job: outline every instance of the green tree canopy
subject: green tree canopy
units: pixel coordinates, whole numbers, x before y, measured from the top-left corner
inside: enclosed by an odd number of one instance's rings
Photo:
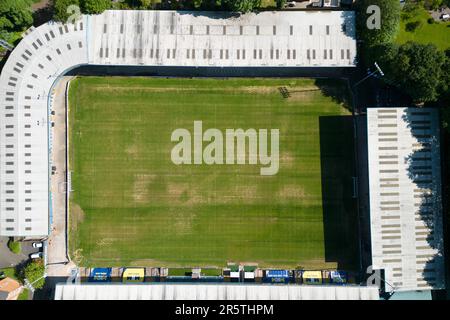
[[[442,114],[443,124],[446,129],[450,132],[450,125],[449,127],[450,119],[450,73],[447,71],[450,70],[450,48],[445,51],[446,60],[443,67],[443,78],[442,82],[441,93],[438,105],[442,107]]]
[[[373,49],[371,56],[377,59],[385,74],[385,80],[390,83],[398,87],[410,96],[416,102],[425,102],[436,101],[441,93],[447,87],[445,83],[446,72],[443,65],[448,62],[444,53],[431,44],[421,44],[413,42],[408,42],[400,46],[393,44],[387,44],[381,45]]]
[[[357,18],[358,34],[361,40],[363,40],[365,47],[369,47],[393,41],[399,29],[400,17],[400,5],[398,0],[359,0],[357,3]],[[367,20],[372,15],[367,13],[367,8],[372,5],[378,6],[380,9],[380,29],[369,29],[367,26]]]
[[[31,9],[31,0],[0,0],[0,29],[10,32],[13,31],[20,31],[26,29],[32,25],[33,21]]]
[[[442,84],[442,91],[444,95],[448,98],[450,98],[450,71],[449,73],[450,67],[450,48],[448,48],[445,52],[445,61],[442,70],[442,75],[443,79]],[[450,108],[450,104],[448,107]]]
[[[156,0],[137,0],[137,1],[139,5],[139,7],[147,9],[151,9],[152,7],[156,2]]]
[[[244,13],[252,11],[260,7],[261,3],[261,0],[222,0],[222,6],[229,11],[238,12]]]
[[[56,21],[67,22],[68,18],[74,13],[70,11],[68,11],[69,6],[74,5],[80,7],[80,5],[79,0],[55,0],[54,7],[54,18]]]
[[[22,277],[24,281],[25,277],[32,284],[34,288],[39,289],[43,287],[45,283],[45,278],[43,278],[45,271],[44,263],[40,258],[39,260],[35,260],[27,264],[25,268],[24,268],[22,272]]]
[[[81,0],[83,13],[90,14],[99,14],[103,12],[111,7],[111,1],[109,0]]]
[[[12,30],[14,26],[6,17],[2,16],[0,16],[0,30]]]

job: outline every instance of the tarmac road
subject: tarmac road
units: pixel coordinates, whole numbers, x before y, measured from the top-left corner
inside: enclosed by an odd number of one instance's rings
[[[9,238],[7,237],[0,237],[0,269],[3,268],[15,267],[15,266],[28,260],[30,254],[39,250],[32,247],[32,242],[27,241],[21,243],[21,249],[22,247],[21,253],[17,255],[11,252],[7,246]]]

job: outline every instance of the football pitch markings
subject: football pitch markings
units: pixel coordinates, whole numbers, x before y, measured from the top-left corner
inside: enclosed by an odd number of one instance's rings
[[[357,244],[355,210],[351,195],[353,167],[353,128],[348,120],[350,112],[329,95],[330,91],[346,90],[334,81],[322,81],[320,86],[311,79],[173,79],[151,78],[85,77],[72,81],[70,93],[70,166],[72,181],[70,246],[72,259],[84,266],[224,266],[227,261],[259,263],[260,266],[317,268],[336,267],[337,262],[354,263]],[[204,129],[213,128],[225,132],[227,128],[252,128],[279,129],[279,170],[274,176],[260,176],[260,166],[233,164],[175,165],[171,159],[171,152],[176,143],[171,140],[171,133],[178,128],[193,128],[194,121],[202,121]],[[281,94],[281,87],[287,88],[290,97]]]

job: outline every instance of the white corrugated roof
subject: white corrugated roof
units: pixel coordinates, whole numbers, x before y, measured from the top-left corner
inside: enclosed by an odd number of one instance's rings
[[[263,12],[232,16],[228,13],[220,12],[133,11],[109,11],[104,14],[92,17],[89,21],[90,60],[95,64],[113,64],[184,66],[278,67],[339,66],[344,67],[355,66],[356,48],[354,21],[355,17],[353,11],[317,11]]]
[[[94,300],[98,299],[107,300],[379,300],[378,287],[348,286],[322,286],[288,285],[226,284],[169,284],[154,283],[150,284],[72,284],[56,284],[55,300]]]
[[[369,108],[367,112],[370,197],[370,206],[372,257],[373,269],[385,269],[386,291],[401,290],[423,290],[444,288],[443,228],[442,222],[440,151],[439,121],[437,109],[409,108]]]

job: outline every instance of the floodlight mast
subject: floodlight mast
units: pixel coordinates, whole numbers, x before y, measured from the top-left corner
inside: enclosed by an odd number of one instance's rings
[[[378,73],[382,76],[384,76],[384,73],[377,63],[378,62],[374,62],[374,67],[375,65],[376,70],[370,73],[365,77],[359,81],[353,86],[354,88],[361,83],[370,77]]]
[[[380,74],[382,76],[384,76],[384,73],[381,69],[377,63],[378,62],[374,62],[374,64],[377,70]]]

